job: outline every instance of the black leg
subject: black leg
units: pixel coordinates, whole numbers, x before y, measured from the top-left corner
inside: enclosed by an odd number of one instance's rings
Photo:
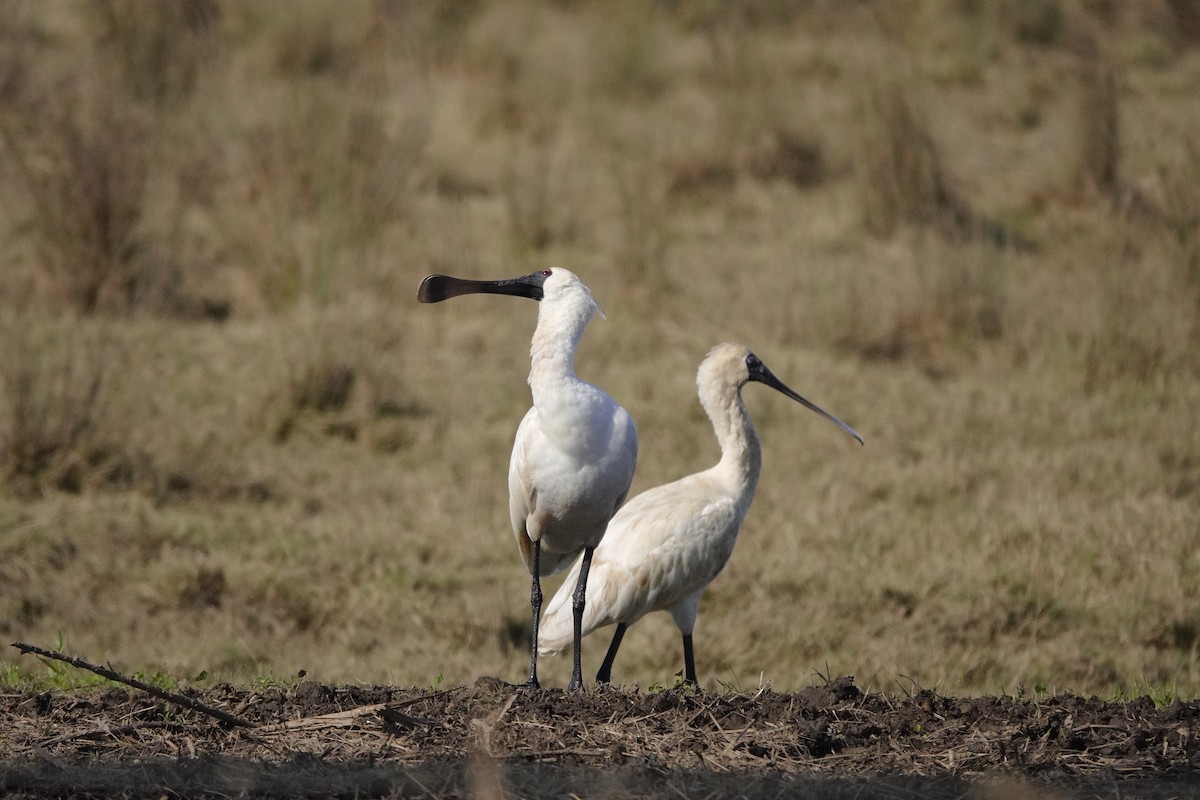
[[[530,672],[527,685],[534,688],[540,688],[537,673],[537,664],[540,614],[543,599],[541,590],[539,573],[540,567],[540,540],[535,540],[533,544],[533,558],[531,596],[532,620],[532,635]]]
[[[586,601],[586,585],[594,550],[594,548],[585,548],[582,560],[579,579],[573,596],[574,646],[574,660],[572,677],[568,685],[568,691],[576,691],[583,687],[581,661],[582,619]]]
[[[695,666],[692,637],[691,634],[683,634],[683,643],[685,666],[685,681],[693,685],[698,685]]]
[[[624,623],[618,623],[610,645],[603,662],[597,674],[596,679],[596,683],[610,683],[612,667],[618,650],[626,630],[628,626]]]

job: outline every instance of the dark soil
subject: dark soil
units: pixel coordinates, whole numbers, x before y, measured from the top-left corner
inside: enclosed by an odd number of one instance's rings
[[[249,724],[234,725],[121,686],[80,691],[0,694],[0,793],[7,797],[488,797],[782,797],[847,798],[1200,797],[1196,739],[1197,701],[1158,707],[1148,698],[1116,703],[1073,696],[951,698],[924,691],[902,698],[861,692],[849,677],[787,695],[765,690],[752,695],[699,693],[684,689],[650,692],[601,687],[570,695],[558,690],[532,691],[489,678],[447,691],[327,686],[309,682],[257,690],[222,685],[186,694]]]

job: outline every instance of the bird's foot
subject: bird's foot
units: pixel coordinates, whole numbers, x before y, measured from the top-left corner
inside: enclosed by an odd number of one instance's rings
[[[575,674],[577,675],[573,675],[567,687],[567,692],[572,692],[581,691],[583,688],[583,681],[581,675]]]

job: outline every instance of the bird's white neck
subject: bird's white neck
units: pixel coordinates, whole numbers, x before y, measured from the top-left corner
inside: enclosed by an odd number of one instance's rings
[[[531,342],[531,366],[529,381],[537,405],[539,392],[547,383],[560,384],[563,380],[572,381],[578,380],[574,372],[573,361],[575,351],[594,312],[594,303],[587,302],[550,304],[544,301],[539,307],[538,323]]]
[[[587,302],[542,306],[531,346],[531,366],[529,382],[541,432],[564,450],[582,458],[603,452],[610,442],[615,404],[607,394],[576,376],[573,364],[574,353],[595,308],[589,297]]]
[[[721,449],[721,459],[713,470],[733,493],[743,498],[752,498],[761,472],[762,456],[760,441],[743,401],[740,388],[714,388],[702,393],[701,401],[711,421]]]

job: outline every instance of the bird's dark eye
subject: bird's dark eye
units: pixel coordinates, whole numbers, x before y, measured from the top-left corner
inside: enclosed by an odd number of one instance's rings
[[[745,362],[748,369],[752,371],[760,367],[761,363],[757,356],[752,353],[746,356]]]
[[[541,275],[544,277],[548,277],[552,275],[552,270],[550,269],[545,269],[541,271]]]

